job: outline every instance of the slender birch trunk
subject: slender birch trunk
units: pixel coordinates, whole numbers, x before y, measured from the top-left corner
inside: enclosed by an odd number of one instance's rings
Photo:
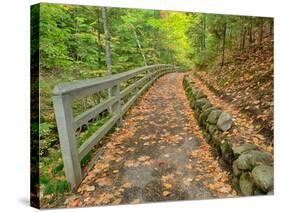
[[[140,42],[137,34],[135,29],[133,28],[134,35],[139,49],[143,59],[145,67],[146,66],[147,66],[146,58],[144,53]]]

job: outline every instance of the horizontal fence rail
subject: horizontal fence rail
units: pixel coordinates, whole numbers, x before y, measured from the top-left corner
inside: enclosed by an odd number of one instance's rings
[[[122,121],[122,117],[142,93],[149,88],[154,81],[161,76],[167,73],[175,71],[179,71],[179,68],[171,65],[158,64],[160,65],[152,65],[113,75],[88,80],[84,80],[57,85],[54,89],[53,94],[53,102],[57,125],[66,178],[72,189],[76,189],[82,180],[83,175],[80,163],[81,161],[106,134],[115,125],[121,125]],[[79,147],[77,144],[76,131],[91,120],[93,120],[101,113],[106,110],[109,111],[110,118],[97,130]],[[102,91],[105,90],[109,90],[108,98],[98,104],[94,105],[74,118],[72,108],[73,101]],[[121,91],[121,83],[134,78],[135,77],[139,78]],[[130,97],[125,101],[126,97]]]

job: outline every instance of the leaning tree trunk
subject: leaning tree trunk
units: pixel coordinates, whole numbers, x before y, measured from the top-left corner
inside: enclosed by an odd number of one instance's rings
[[[107,12],[107,8],[103,7],[102,8],[102,13],[104,25],[105,41],[106,58],[106,63],[107,67],[108,75],[111,75],[112,73],[111,57],[110,48],[110,34],[108,28]]]
[[[226,36],[227,27],[227,23],[224,23],[223,34],[223,39],[222,52],[221,67],[221,69],[224,65],[225,55],[225,50]]]
[[[133,29],[134,35],[139,49],[143,59],[145,67],[146,66],[147,66],[146,58],[144,53],[140,42],[136,31],[134,27]]]

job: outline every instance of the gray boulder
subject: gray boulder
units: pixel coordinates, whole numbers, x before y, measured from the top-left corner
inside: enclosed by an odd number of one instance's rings
[[[239,183],[241,192],[244,196],[249,196],[253,194],[255,187],[254,189],[254,184],[253,179],[250,173],[248,172],[246,172],[241,175]]]
[[[200,123],[206,122],[206,121],[208,117],[208,116],[212,110],[215,110],[213,109],[215,108],[211,107],[209,108],[208,108],[202,111],[202,113],[200,115],[199,119]]]
[[[227,113],[226,112],[222,112],[219,117],[217,122],[217,126],[220,130],[225,131],[229,130],[231,128],[233,121],[231,116]]]
[[[216,124],[222,112],[221,110],[217,109],[212,111],[211,111],[209,115],[208,116],[208,122],[212,124]]]
[[[258,166],[257,166],[253,169],[252,174],[255,184],[261,189],[265,192],[267,192],[273,189],[273,167],[265,165],[260,165]]]
[[[272,157],[269,153],[263,152],[256,150],[251,150],[249,151],[244,153],[240,155],[236,161],[237,167],[241,170],[252,170],[255,166],[263,164],[264,165],[271,165],[273,161]]]
[[[256,150],[259,148],[256,145],[248,143],[245,143],[240,146],[236,147],[233,148],[233,150],[234,156],[237,157],[243,153],[248,151],[251,150]]]

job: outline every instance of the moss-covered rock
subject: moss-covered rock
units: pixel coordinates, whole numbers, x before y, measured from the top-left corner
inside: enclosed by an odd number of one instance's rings
[[[252,176],[251,175],[249,172],[246,172],[244,173],[240,176],[239,185],[241,192],[244,196],[248,196],[253,195],[253,193],[255,189],[255,188]]]
[[[212,110],[208,116],[208,119],[207,119],[209,123],[214,124],[216,124],[222,112],[221,110],[217,109],[213,110]]]
[[[259,188],[265,192],[267,192],[273,189],[273,167],[264,165],[261,165],[257,166],[253,169],[252,174],[254,181],[258,188]]]
[[[254,193],[253,191],[253,195],[257,196],[260,195],[265,195],[266,193],[260,189],[259,188],[255,188]]]
[[[211,135],[212,135],[219,129],[215,126],[217,125],[209,124],[208,126],[208,130]]]
[[[210,143],[211,137],[211,136],[208,132],[204,131],[203,130],[203,135],[207,143]]]
[[[218,150],[218,151],[220,155],[220,146],[221,142],[223,139],[222,135],[220,135],[222,134],[218,132],[220,131],[216,131],[212,136],[211,142],[212,146]]]
[[[241,154],[236,161],[237,167],[242,170],[249,170],[251,171],[255,166],[263,164],[264,165],[271,165],[273,161],[272,157],[269,153],[263,152],[256,150],[251,150]]]
[[[202,99],[197,99],[195,102],[195,107],[201,109],[203,109],[201,108],[205,105],[210,105],[211,107],[211,104],[207,98],[200,98]]]
[[[203,93],[200,91],[199,91],[195,93],[195,97],[196,99],[207,98],[207,96]]]
[[[233,176],[231,182],[233,187],[236,191],[240,193],[241,192],[239,182],[239,177]]]
[[[248,143],[245,143],[240,146],[236,147],[233,148],[233,150],[234,156],[237,157],[241,155],[242,153],[252,150],[256,150],[259,148],[256,145]]]
[[[210,104],[206,104],[202,106],[202,111],[206,111],[205,110],[212,107],[211,102]]]
[[[194,86],[192,86],[191,91],[193,97],[194,95],[194,98],[197,94],[198,92],[199,94],[199,90]]]
[[[190,99],[190,104],[192,109],[195,109],[195,100],[192,96]]]
[[[206,122],[209,114],[213,109],[214,111],[214,108],[213,107],[209,107],[211,108],[203,109],[203,110],[199,117],[199,122],[203,124],[204,123]]]
[[[240,176],[242,172],[241,171],[237,166],[237,162],[235,160],[232,165],[232,167],[233,175],[238,177],[239,176]]]
[[[220,148],[223,159],[227,162],[231,164],[234,158],[234,157],[233,153],[232,148],[228,139],[224,139],[224,141],[223,139],[220,145]]]

